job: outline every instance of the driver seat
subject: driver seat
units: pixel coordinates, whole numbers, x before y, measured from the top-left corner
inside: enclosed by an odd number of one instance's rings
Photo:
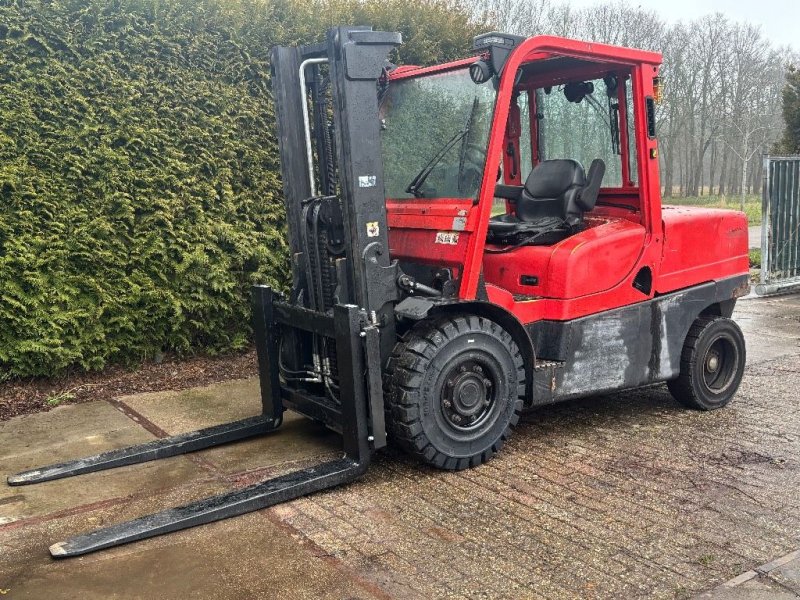
[[[520,245],[531,243],[537,245],[555,243],[577,231],[582,221],[584,213],[592,210],[596,203],[605,171],[605,163],[599,159],[592,161],[587,177],[582,167],[577,161],[569,159],[556,159],[541,162],[534,167],[522,187],[497,185],[496,196],[510,200],[515,207],[515,214],[506,214],[490,219],[488,242],[512,244],[522,241]]]

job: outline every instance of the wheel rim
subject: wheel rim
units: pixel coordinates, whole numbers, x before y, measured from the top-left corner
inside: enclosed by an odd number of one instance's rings
[[[441,412],[447,425],[459,432],[470,432],[480,428],[492,417],[497,400],[497,382],[494,370],[488,361],[471,357],[456,361],[444,374],[444,384],[441,389],[440,400]]]
[[[709,346],[703,359],[703,381],[705,386],[711,393],[718,394],[725,392],[735,380],[738,367],[739,355],[734,341],[729,336],[718,336]]]

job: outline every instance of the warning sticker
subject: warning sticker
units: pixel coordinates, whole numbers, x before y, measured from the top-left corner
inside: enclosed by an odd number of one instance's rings
[[[377,181],[376,176],[372,175],[364,175],[358,177],[359,188],[367,188],[376,186]]]
[[[368,222],[366,225],[367,237],[376,237],[380,234],[379,224],[378,222]]]
[[[457,245],[459,240],[459,233],[457,232],[441,231],[436,233],[435,243],[440,244]]]

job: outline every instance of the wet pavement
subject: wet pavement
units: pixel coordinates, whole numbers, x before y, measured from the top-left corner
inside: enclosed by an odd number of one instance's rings
[[[751,226],[748,228],[749,240],[749,248],[752,249],[756,248],[759,249],[761,248],[761,242],[762,228],[760,224],[756,226]]]
[[[704,414],[679,408],[663,386],[606,395],[537,410],[527,416],[499,457],[483,467],[459,473],[445,473],[419,466],[394,453],[381,454],[366,476],[355,484],[226,521],[74,559],[53,561],[46,547],[70,535],[239,486],[329,458],[339,447],[336,436],[300,418],[289,419],[279,431],[260,438],[185,456],[28,487],[0,486],[0,593],[3,599],[44,598],[651,598],[793,598],[800,565],[791,559],[800,541],[800,295],[740,301],[735,315],[746,333],[750,362],[736,400],[725,410]],[[255,414],[259,406],[257,381],[247,380],[187,391],[134,396],[109,403],[81,404],[0,423],[0,463],[6,473]]]
[[[698,596],[698,600],[774,600],[795,599],[800,597],[800,549],[741,574],[713,589]]]

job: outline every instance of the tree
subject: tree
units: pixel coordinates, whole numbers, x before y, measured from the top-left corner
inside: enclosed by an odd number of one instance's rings
[[[782,94],[782,111],[785,128],[780,144],[776,148],[776,152],[787,154],[796,154],[800,153],[800,71],[791,66],[786,74],[786,82]]]
[[[249,288],[255,282],[281,288],[287,285],[289,266],[273,104],[269,87],[271,46],[320,42],[331,25],[354,24],[401,31],[405,42],[394,58],[397,63],[427,64],[467,55],[473,36],[491,27],[476,19],[464,0],[101,0],[0,0],[0,381],[9,376],[52,375],[67,368],[98,369],[110,363],[136,362],[160,352],[226,351],[249,344]]]

